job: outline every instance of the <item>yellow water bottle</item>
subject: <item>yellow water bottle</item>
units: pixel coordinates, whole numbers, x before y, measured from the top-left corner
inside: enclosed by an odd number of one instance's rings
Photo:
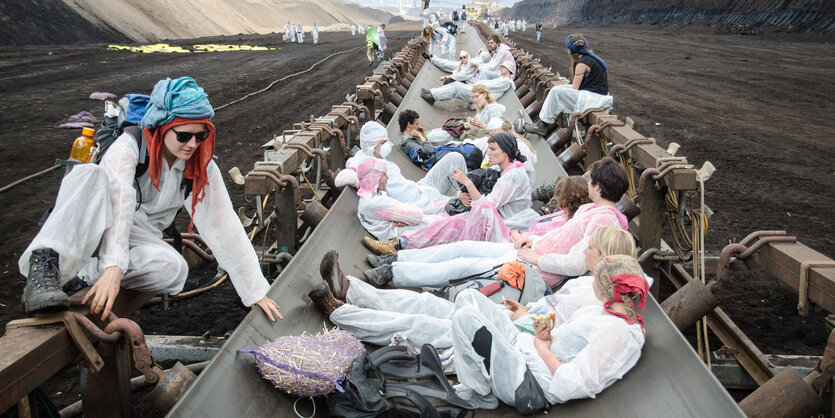
[[[82,136],[79,137],[74,141],[71,153],[69,159],[70,160],[84,163],[90,161],[91,152],[95,144],[93,137],[95,130],[88,128],[83,128],[82,132]]]

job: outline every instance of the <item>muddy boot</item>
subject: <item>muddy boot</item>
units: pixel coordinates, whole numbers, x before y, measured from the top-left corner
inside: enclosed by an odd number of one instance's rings
[[[435,101],[435,99],[432,94],[431,91],[425,88],[422,88],[420,92],[420,96],[427,102],[431,105],[433,105]]]
[[[396,252],[392,254],[376,255],[370,255],[366,256],[366,262],[371,266],[375,268],[381,266],[385,264],[391,264],[396,261],[398,257]]]
[[[65,310],[69,308],[69,297],[61,290],[60,275],[58,264],[59,255],[51,249],[35,249],[30,256],[30,263],[27,281],[22,297],[22,301],[26,313],[44,312]]]
[[[334,250],[330,250],[323,258],[320,265],[320,274],[323,279],[328,285],[333,295],[344,302],[350,282],[349,281],[341,270],[338,261],[338,253]]]
[[[431,60],[432,57],[433,56],[424,51],[423,53],[422,51],[422,55],[425,59],[430,60]]]
[[[327,283],[322,282],[314,288],[308,295],[318,309],[327,316],[329,316],[338,308],[344,304],[344,303],[333,296]]]
[[[529,134],[536,134],[545,137],[549,124],[540,120],[536,122],[532,123],[525,123],[523,127],[524,131],[525,131]]]
[[[386,286],[388,283],[392,281],[393,277],[392,264],[385,264],[381,266],[364,272],[364,277],[366,278],[367,282],[378,288]]]
[[[395,238],[391,240],[385,241],[381,241],[375,240],[369,237],[364,237],[362,241],[363,245],[374,253],[380,255],[397,253],[395,252],[399,249],[397,247],[397,239]]]

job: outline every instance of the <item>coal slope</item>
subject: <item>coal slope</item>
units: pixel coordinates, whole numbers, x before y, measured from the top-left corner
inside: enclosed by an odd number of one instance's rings
[[[525,0],[516,4],[501,15],[506,18],[523,19],[531,23],[542,22],[549,24],[603,24],[610,23],[631,24],[682,25],[698,23],[716,26],[727,32],[749,34],[757,34],[773,30],[791,33],[811,33],[823,35],[835,33],[835,0],[699,0],[683,2],[672,2],[664,0]]]
[[[105,24],[99,25],[94,25],[60,0],[18,0],[13,1],[0,1],[0,47],[19,45],[46,44],[68,44],[118,42],[129,42],[129,38],[118,30]]]

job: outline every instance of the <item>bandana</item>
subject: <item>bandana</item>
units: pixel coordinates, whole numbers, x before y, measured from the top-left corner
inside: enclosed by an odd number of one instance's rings
[[[379,143],[385,139],[388,139],[388,130],[379,123],[375,121],[369,121],[364,124],[361,129],[359,138],[361,150],[369,156],[373,155],[374,149]]]
[[[514,136],[506,132],[500,132],[495,134],[491,135],[492,140],[500,147],[503,152],[505,152],[512,161],[525,162],[526,158],[519,152],[517,140]]]
[[[386,165],[385,161],[371,157],[361,157],[350,169],[356,172],[358,181],[358,186],[357,195],[360,197],[367,197],[372,195],[377,192],[379,181],[382,176],[386,171]]]
[[[571,38],[577,34],[571,34],[566,38],[565,43],[566,47],[573,53],[587,55],[593,58],[598,61],[601,65],[604,71],[608,71],[608,68],[604,60],[603,60],[588,49],[589,47],[589,42],[585,39],[585,44],[581,47],[576,46],[571,42]]]
[[[648,284],[640,266],[635,258],[624,255],[614,255],[602,259],[596,267],[594,274],[603,294],[608,299],[604,303],[604,309],[608,312],[625,320],[630,324],[639,323],[643,331],[643,316],[635,310],[636,302],[639,309],[643,312],[648,291]],[[616,302],[622,302],[627,310],[627,315],[611,310],[611,305]]]

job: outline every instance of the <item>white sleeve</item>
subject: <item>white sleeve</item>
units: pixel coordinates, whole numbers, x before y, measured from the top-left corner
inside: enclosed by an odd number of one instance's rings
[[[543,254],[537,266],[544,271],[555,274],[570,276],[577,276],[582,274],[587,270],[585,264],[585,257],[582,251],[588,246],[588,242],[593,232],[598,228],[604,226],[620,228],[620,224],[616,216],[610,210],[601,210],[592,215],[585,228],[583,237],[579,242],[572,246],[568,254]]]
[[[124,274],[127,270],[130,262],[129,251],[129,242],[130,232],[133,222],[133,217],[136,206],[136,190],[134,186],[134,177],[138,160],[138,147],[135,140],[127,133],[123,133],[109,148],[103,157],[101,165],[107,175],[113,216],[113,223],[103,234],[101,247],[99,253],[99,266],[101,270],[111,266],[118,266]]]
[[[269,284],[263,275],[255,252],[238,217],[234,211],[219,169],[212,160],[207,167],[208,184],[205,188],[204,199],[196,205],[195,212],[191,213],[192,194],[186,198],[185,205],[201,235],[211,249],[221,267],[226,270],[243,304],[250,307],[265,296],[269,288]]]
[[[374,216],[383,221],[398,222],[402,222],[408,225],[418,225],[423,219],[423,212],[421,208],[415,205],[408,203],[404,203],[387,196],[378,195],[371,198],[368,210],[373,210]]]
[[[643,341],[636,341],[628,327],[611,325],[595,329],[589,339],[589,343],[570,361],[558,367],[547,390],[553,396],[561,403],[574,399],[593,398],[617,380],[623,377],[637,362],[639,358]]]
[[[497,210],[502,206],[514,200],[519,190],[524,188],[524,183],[528,183],[528,179],[523,169],[514,168],[500,176],[498,180],[489,194],[482,196],[482,199],[490,202],[495,206]],[[522,174],[521,177],[516,174]]]

